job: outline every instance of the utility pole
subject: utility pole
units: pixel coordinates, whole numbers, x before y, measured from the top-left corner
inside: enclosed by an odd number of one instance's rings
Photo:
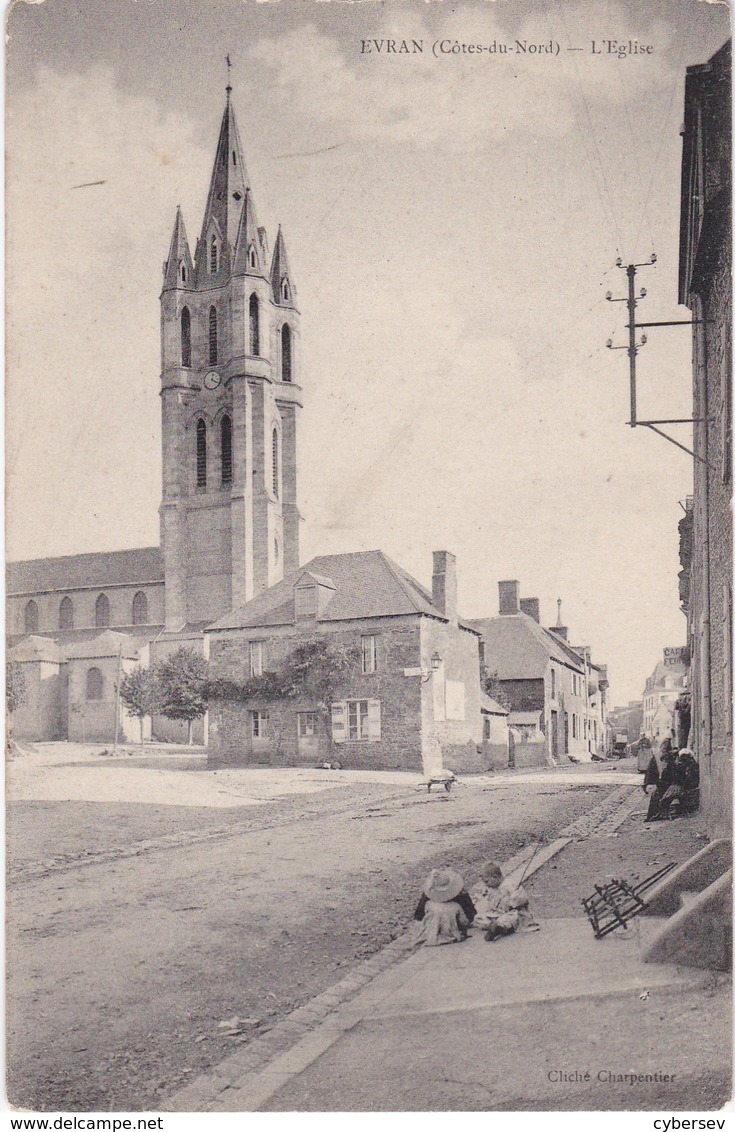
[[[635,293],[636,268],[655,266],[657,256],[653,252],[649,261],[625,266],[628,283],[628,297],[615,298],[610,291],[605,296],[608,302],[626,302],[629,320],[627,326],[629,333],[627,346],[614,346],[611,338],[606,343],[608,349],[626,349],[629,357],[630,417],[628,423],[631,428],[644,427],[665,439],[698,461],[710,467],[707,460],[695,453],[677,440],[661,430],[658,426],[665,424],[692,424],[700,423],[707,418],[669,418],[646,420],[639,420],[637,416],[636,360],[639,349],[647,343],[647,337],[645,333],[641,335],[640,343],[636,343],[636,330],[653,327],[688,326],[696,325],[698,320],[673,320],[636,323],[636,309],[638,301],[644,299],[647,293],[645,288],[641,288],[639,295]],[[623,268],[622,260],[618,258],[615,263],[618,268]]]
[[[114,746],[113,750],[116,755],[118,749],[119,731],[120,703],[121,664],[122,642],[119,645],[117,671],[115,706],[115,729]]]

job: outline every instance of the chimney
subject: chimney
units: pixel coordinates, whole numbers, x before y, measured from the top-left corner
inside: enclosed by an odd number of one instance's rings
[[[558,613],[556,625],[550,630],[566,641],[568,636],[568,628],[562,624],[561,611],[562,599],[558,597],[557,602]]]
[[[458,615],[457,604],[457,582],[456,559],[455,555],[447,551],[434,551],[433,556],[432,599],[434,603],[450,622],[456,624]]]
[[[519,582],[515,580],[498,581],[499,595],[499,615],[511,615],[519,613]]]
[[[540,603],[538,598],[524,598],[520,600],[520,610],[538,623],[540,623]]]

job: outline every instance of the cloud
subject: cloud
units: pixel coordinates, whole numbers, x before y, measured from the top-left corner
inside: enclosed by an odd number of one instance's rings
[[[426,150],[440,142],[444,151],[473,151],[488,141],[520,134],[547,139],[566,134],[602,100],[607,108],[637,101],[649,90],[669,84],[674,72],[663,56],[673,34],[670,26],[641,12],[634,28],[620,4],[603,3],[549,11],[547,15],[532,15],[511,28],[501,23],[519,13],[493,7],[421,12],[389,7],[371,40],[371,52],[363,53],[358,36],[346,46],[311,23],[257,43],[250,51],[254,60],[272,72],[280,97],[313,128],[318,127],[362,141],[387,141]],[[615,55],[591,55],[591,40],[603,36],[655,44],[656,55],[622,61]],[[467,53],[464,46],[515,45],[516,39],[538,47],[558,42],[562,51],[558,57],[541,50],[533,54]],[[423,53],[385,54],[385,43],[389,40],[423,43]],[[437,59],[431,51],[434,43],[444,45]],[[584,46],[582,53],[568,53],[568,46]],[[377,54],[375,40],[384,44]]]
[[[150,392],[158,389],[159,331],[155,302],[177,202],[188,208],[189,238],[193,238],[191,202],[201,200],[212,154],[200,149],[193,123],[183,115],[165,113],[153,100],[123,93],[107,68],[63,76],[45,67],[10,109],[7,136],[8,281],[7,306],[9,476],[12,493],[8,537],[70,551],[82,545],[114,545],[119,537],[119,514],[140,504],[155,522],[155,501],[159,495],[157,405]],[[56,490],[38,493],[32,475],[15,482],[12,468],[45,468],[53,457]],[[109,468],[137,448],[141,454],[136,482],[116,483]],[[99,519],[94,515],[106,493],[98,486],[109,479],[108,513]],[[119,416],[126,418],[125,430],[109,430],[109,422]],[[29,538],[30,516],[37,528]]]

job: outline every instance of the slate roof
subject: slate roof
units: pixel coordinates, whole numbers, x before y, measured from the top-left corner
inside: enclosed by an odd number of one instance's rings
[[[160,582],[164,580],[163,557],[159,546],[116,551],[89,553],[69,556],[20,561],[6,564],[7,595],[72,590],[86,587],[103,588],[109,585]]]
[[[520,612],[516,614],[498,616],[493,618],[469,620],[469,625],[480,633],[485,643],[485,663],[488,673],[495,674],[502,680],[538,679],[544,676],[550,659],[580,672],[584,671],[582,659],[568,646],[564,648],[558,638],[528,615]]]
[[[141,644],[127,635],[110,630],[106,630],[90,640],[77,642],[64,646],[64,653],[68,659],[79,659],[106,658],[120,655],[126,658],[137,659]]]
[[[433,602],[431,593],[380,550],[315,557],[242,607],[226,615],[210,626],[208,631],[241,628],[258,628],[294,624],[293,586],[306,573],[319,575],[335,587],[335,592],[319,619],[321,623],[339,621],[411,614],[420,614],[446,621],[446,617]]]
[[[503,707],[495,700],[484,693],[481,693],[481,711],[491,714],[502,715],[506,716],[510,714],[507,709]]]

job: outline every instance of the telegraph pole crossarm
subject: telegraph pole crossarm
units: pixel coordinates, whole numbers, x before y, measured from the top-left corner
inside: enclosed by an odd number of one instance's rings
[[[635,294],[635,277],[637,267],[651,266],[656,263],[656,255],[652,253],[650,261],[640,264],[628,264],[625,269],[628,280],[628,297],[613,297],[609,291],[605,298],[611,302],[627,302],[629,319],[626,325],[629,335],[627,346],[614,346],[611,339],[606,342],[609,349],[627,349],[630,362],[630,418],[627,423],[631,428],[646,427],[679,448],[699,462],[711,467],[709,462],[656,426],[667,424],[692,424],[707,423],[709,418],[671,418],[639,420],[637,416],[636,359],[638,349],[647,342],[646,334],[642,334],[640,344],[636,343],[635,337],[636,331],[646,328],[674,326],[694,326],[707,320],[686,319],[682,320],[666,320],[636,323],[635,314],[638,299]],[[642,299],[646,297],[646,289],[642,288],[638,297]],[[619,257],[616,261],[616,267],[623,268],[623,261]]]

